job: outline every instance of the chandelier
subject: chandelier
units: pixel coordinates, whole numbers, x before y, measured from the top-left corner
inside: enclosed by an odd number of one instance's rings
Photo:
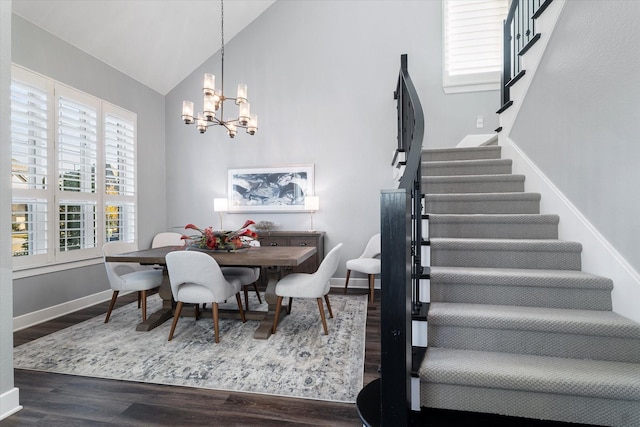
[[[215,89],[215,75],[206,73],[204,77],[203,91],[204,95],[204,104],[203,111],[194,116],[194,105],[192,101],[183,101],[182,115],[182,119],[187,125],[195,123],[197,130],[201,133],[205,133],[208,127],[216,125],[223,126],[226,130],[230,138],[234,138],[238,128],[245,129],[248,134],[253,135],[257,132],[257,114],[250,114],[250,105],[247,99],[247,84],[238,84],[236,97],[234,98],[224,96],[224,9],[223,0],[221,0],[221,82],[220,89]],[[234,101],[238,108],[238,118],[224,119],[224,101]]]

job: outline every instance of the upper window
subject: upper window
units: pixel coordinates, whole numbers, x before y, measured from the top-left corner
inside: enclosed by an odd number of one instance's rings
[[[110,240],[135,241],[136,207],[136,176],[135,169],[136,115],[99,99],[17,66],[12,66],[11,103],[12,181],[12,251],[14,268],[38,267],[63,262],[75,261],[99,257],[103,243]]]
[[[503,52],[503,22],[506,18],[508,9],[508,0],[443,0],[443,86],[446,93],[488,90],[496,90],[500,88]]]

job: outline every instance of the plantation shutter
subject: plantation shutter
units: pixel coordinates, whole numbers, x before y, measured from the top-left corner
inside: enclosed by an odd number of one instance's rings
[[[105,240],[131,242],[135,241],[135,222],[136,216],[135,207],[136,199],[135,195],[136,187],[136,162],[135,158],[136,145],[135,115],[110,105],[105,105],[104,123],[105,141]]]
[[[12,202],[11,215],[12,221],[11,239],[12,257],[38,256],[46,256],[48,247],[48,232],[49,168],[48,157],[50,148],[48,140],[49,99],[47,85],[44,80],[16,72],[15,76],[21,79],[13,78],[11,84],[11,156]]]
[[[58,103],[58,142],[59,162],[58,169],[60,190],[89,193],[95,193],[97,146],[97,114],[96,109],[73,100],[60,97]]]
[[[443,0],[444,28],[444,85],[448,86],[490,83],[500,81],[500,74],[502,67],[503,22],[506,17],[508,9],[508,0]]]
[[[13,80],[11,87],[11,132],[12,154],[12,188],[47,189],[47,157],[48,153],[47,136],[48,131],[47,126],[48,111],[47,104],[47,94],[46,90]]]

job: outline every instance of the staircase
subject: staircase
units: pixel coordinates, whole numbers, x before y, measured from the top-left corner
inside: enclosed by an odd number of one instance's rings
[[[421,407],[449,409],[597,425],[620,426],[640,426],[640,325],[612,312],[611,296],[612,280],[581,271],[581,243],[558,240],[558,216],[539,214],[540,195],[524,192],[524,176],[511,174],[511,160],[502,159],[499,145],[471,148],[422,150],[422,186],[428,221],[431,260],[427,350],[419,369]]]

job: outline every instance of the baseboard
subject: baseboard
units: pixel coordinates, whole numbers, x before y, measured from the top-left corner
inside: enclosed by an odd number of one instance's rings
[[[560,214],[559,239],[579,242],[583,245],[582,258],[582,271],[610,278],[615,283],[612,293],[613,311],[640,323],[640,312],[637,308],[637,301],[640,301],[640,275],[582,214],[519,148],[516,143],[503,134],[499,140],[503,158],[510,158],[513,162],[513,173],[526,175],[525,191],[542,193],[540,208],[540,214]]]
[[[350,277],[348,287],[349,289],[353,288],[362,289],[369,289],[369,283],[367,278],[356,278]],[[344,289],[344,286],[346,278],[330,278],[330,286],[333,288],[340,288]],[[375,278],[374,289],[380,289],[380,278]]]
[[[108,290],[102,292],[77,299],[29,313],[19,316],[13,318],[13,331],[18,331],[35,325],[79,310],[111,299],[112,291]],[[125,296],[125,293],[120,294]]]
[[[22,407],[19,403],[19,389],[14,387],[8,391],[0,395],[0,421],[8,417],[22,409]]]

